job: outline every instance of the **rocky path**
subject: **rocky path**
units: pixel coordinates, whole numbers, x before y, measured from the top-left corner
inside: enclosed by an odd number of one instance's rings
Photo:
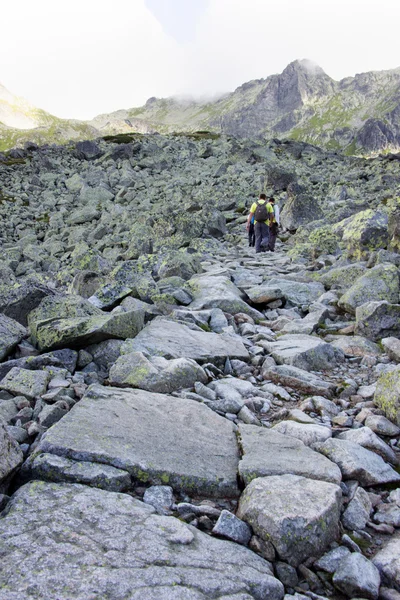
[[[2,491],[0,600],[142,599],[201,600],[364,598],[400,599],[400,521],[399,428],[394,422],[400,377],[399,334],[387,315],[364,319],[351,313],[342,287],[326,284],[334,269],[318,277],[304,264],[291,262],[281,241],[275,253],[255,254],[240,230],[241,244],[221,242],[202,260],[202,272],[184,283],[178,278],[165,280],[164,292],[176,301],[155,306],[126,294],[130,273],[107,283],[89,298],[45,292],[33,302],[32,289],[7,304],[24,317],[17,322],[6,309],[0,316],[2,358],[10,359],[0,364],[1,470]],[[378,305],[399,306],[399,288],[396,299],[379,301]],[[373,326],[382,333],[361,335]]]

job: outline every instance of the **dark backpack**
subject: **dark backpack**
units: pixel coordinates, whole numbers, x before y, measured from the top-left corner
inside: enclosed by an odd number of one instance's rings
[[[269,217],[266,205],[268,203],[264,200],[262,204],[258,202],[257,203],[257,207],[254,214],[255,220],[258,222],[263,222],[267,221]]]

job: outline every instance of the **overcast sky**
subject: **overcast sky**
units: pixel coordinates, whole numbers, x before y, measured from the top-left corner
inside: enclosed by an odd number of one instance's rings
[[[329,76],[337,80],[366,71],[400,68],[400,46],[398,36],[400,17],[400,0],[103,0],[20,0],[2,3],[1,11],[2,29],[0,40],[0,82],[13,93],[60,117],[88,119],[105,112],[142,105],[151,96],[163,97],[177,95],[212,96],[233,90],[244,82],[279,73],[293,60],[307,58],[321,66]]]

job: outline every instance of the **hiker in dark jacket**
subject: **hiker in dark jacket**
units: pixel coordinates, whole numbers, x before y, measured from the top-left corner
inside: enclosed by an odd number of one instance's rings
[[[269,232],[269,225],[272,221],[274,214],[272,205],[267,202],[267,198],[265,194],[261,193],[258,200],[252,204],[248,218],[246,227],[249,232],[251,220],[254,215],[255,247],[256,253],[264,252],[267,251]]]
[[[250,220],[250,223],[248,229],[248,233],[249,247],[254,247],[255,245],[255,238],[254,219],[254,215],[253,215]]]

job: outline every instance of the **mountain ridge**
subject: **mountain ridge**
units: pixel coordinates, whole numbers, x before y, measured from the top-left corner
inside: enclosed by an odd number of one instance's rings
[[[372,71],[335,81],[318,65],[306,59],[292,61],[281,73],[243,83],[233,91],[213,100],[199,100],[187,98],[151,98],[142,106],[101,114],[88,121],[60,119],[36,108],[38,127],[24,130],[0,126],[0,150],[5,150],[15,145],[21,145],[27,140],[41,143],[74,139],[84,139],[124,133],[165,133],[205,130],[230,135],[234,137],[256,139],[286,138],[302,141],[347,154],[370,154],[389,151],[398,151],[400,147],[400,67],[383,71]]]

